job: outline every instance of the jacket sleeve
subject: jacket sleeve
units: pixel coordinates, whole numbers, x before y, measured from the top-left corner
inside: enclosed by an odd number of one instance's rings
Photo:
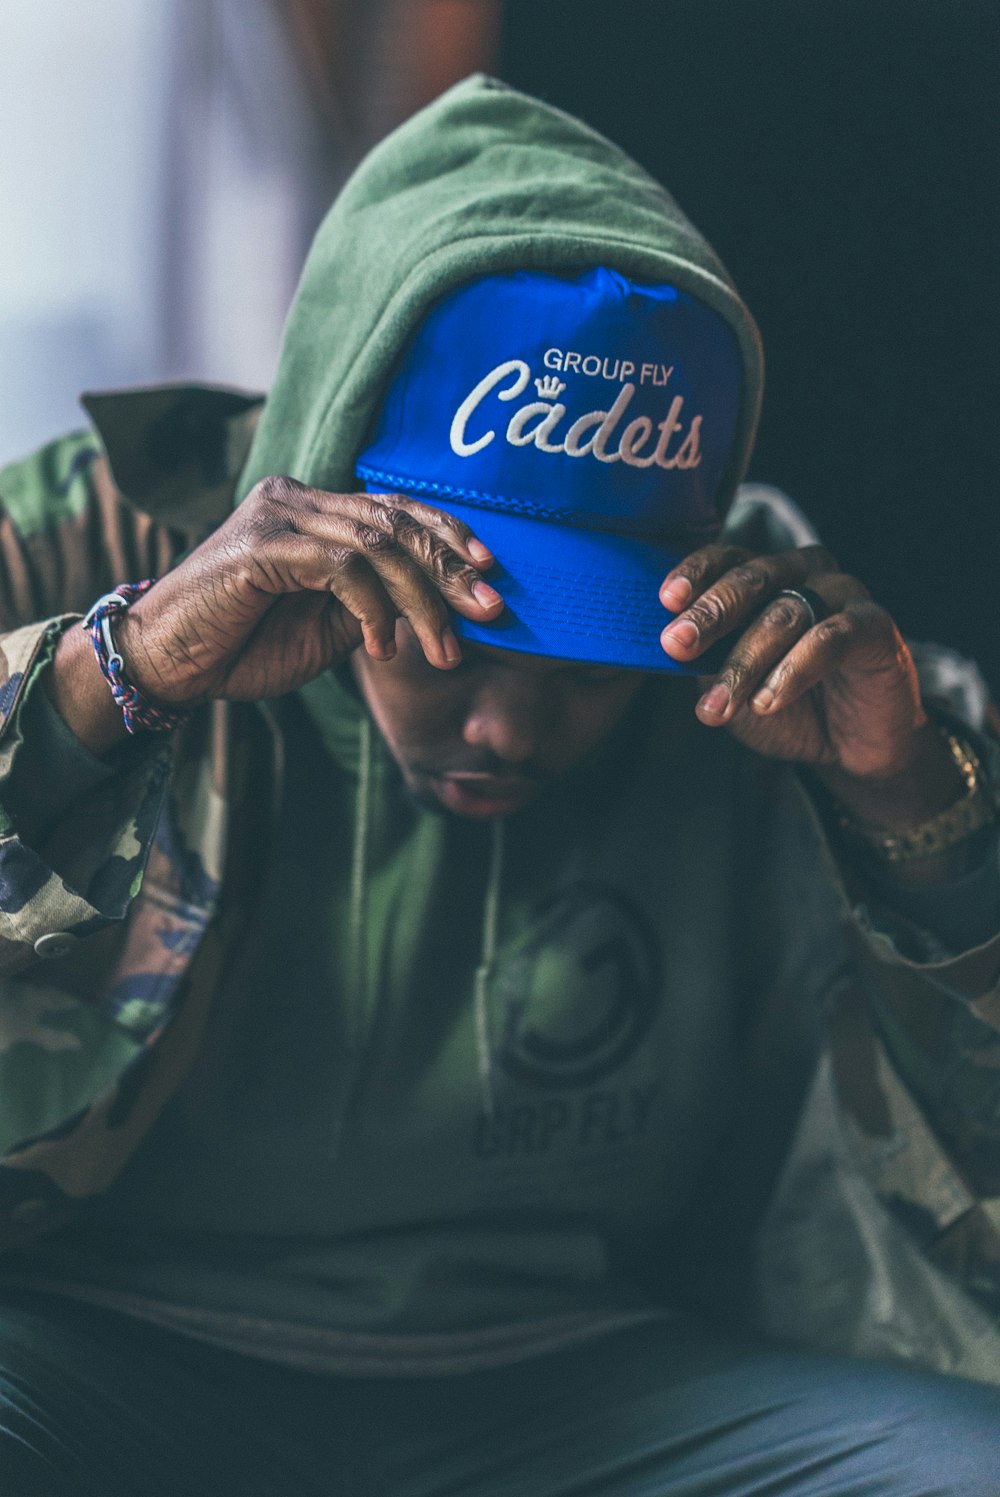
[[[63,955],[82,937],[124,918],[142,875],[169,775],[169,748],[158,740],[129,746],[110,775],[97,774],[48,826],[27,826],[23,812],[24,794],[8,805],[5,793],[22,755],[32,753],[32,733],[41,753],[45,716],[28,708],[62,631],[73,624],[96,597],[118,583],[167,570],[183,545],[183,537],[157,526],[129,506],[116,489],[100,445],[89,432],[54,442],[31,458],[0,473],[0,973],[16,972],[39,957]]]
[[[856,900],[848,936],[853,944],[858,985],[844,988],[833,1016],[832,1055],[837,1088],[851,1149],[877,1195],[908,1227],[934,1261],[955,1273],[969,1291],[1000,1315],[1000,929],[976,932],[982,939],[967,949],[948,949],[929,919],[924,927],[887,900]],[[980,750],[995,786],[1000,782],[1000,755],[988,740],[979,739]],[[986,855],[997,859],[995,834]]]
[[[754,1238],[755,1308],[760,1326],[779,1339],[843,1355],[895,1358],[944,1372],[1000,1382],[1000,1192],[997,1185],[1000,1131],[1000,933],[962,949],[948,949],[938,930],[865,884],[824,828],[815,804],[796,777],[804,818],[777,797],[793,856],[781,866],[783,840],[761,838],[760,890],[768,898],[751,906],[781,975],[782,952],[790,952],[792,984],[778,1000],[755,1042],[758,1109],[773,1112],[785,1037],[814,1013],[823,1025],[802,1072],[807,1075],[782,1142],[781,1164]],[[825,876],[803,879],[803,865]]]

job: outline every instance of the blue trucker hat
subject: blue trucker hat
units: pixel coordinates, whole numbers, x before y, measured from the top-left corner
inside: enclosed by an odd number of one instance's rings
[[[713,668],[707,657],[684,667],[664,653],[658,636],[670,617],[657,594],[666,572],[719,531],[730,496],[721,491],[737,431],[742,369],[736,337],[724,319],[691,294],[670,285],[641,285],[601,266],[576,276],[517,271],[467,282],[434,306],[407,346],[385,396],[372,440],[357,461],[357,474],[369,491],[413,494],[465,521],[498,559],[488,578],[505,599],[505,611],[494,623],[479,625],[455,615],[456,633],[471,641],[573,661],[682,673]]]

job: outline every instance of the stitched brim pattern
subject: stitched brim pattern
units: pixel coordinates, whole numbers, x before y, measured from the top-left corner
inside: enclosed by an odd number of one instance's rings
[[[674,674],[710,674],[719,669],[724,651],[712,650],[691,666],[674,661],[660,646],[660,633],[673,616],[660,602],[658,592],[664,578],[683,556],[681,551],[637,539],[527,519],[437,498],[434,504],[466,522],[498,560],[486,578],[505,598],[505,611],[496,622],[479,626],[456,614],[453,623],[460,638],[505,649],[576,662]]]

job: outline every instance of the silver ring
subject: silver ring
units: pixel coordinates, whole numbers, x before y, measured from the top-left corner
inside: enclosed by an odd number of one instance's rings
[[[821,596],[814,590],[804,586],[800,588],[784,588],[776,594],[776,598],[787,597],[794,598],[804,604],[810,616],[808,625],[810,629],[830,615],[831,610]]]

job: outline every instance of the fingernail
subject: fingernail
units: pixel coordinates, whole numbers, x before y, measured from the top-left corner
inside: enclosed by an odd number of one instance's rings
[[[695,623],[687,621],[671,623],[664,631],[664,637],[672,643],[686,649],[695,647],[699,640],[699,633]]]
[[[755,709],[760,712],[767,712],[771,707],[775,699],[775,693],[769,687],[763,687],[752,697],[752,704]]]
[[[473,584],[472,589],[473,594],[481,606],[485,608],[494,608],[498,602],[502,602],[501,595],[485,582],[478,581]]]
[[[686,607],[692,596],[692,587],[688,579],[681,578],[673,580],[661,593],[661,600],[673,611],[677,612]]]
[[[394,640],[388,640],[383,643],[382,650],[382,658],[387,661],[395,658],[397,651],[397,647]]]
[[[447,627],[443,632],[441,638],[442,647],[445,658],[451,663],[456,663],[461,660],[461,650],[456,636],[451,628]]]
[[[702,711],[711,715],[722,716],[728,709],[731,699],[730,690],[724,685],[716,683],[701,700],[699,704]]]
[[[492,563],[495,559],[489,549],[478,540],[473,537],[468,543],[468,550],[475,560],[481,563]]]

